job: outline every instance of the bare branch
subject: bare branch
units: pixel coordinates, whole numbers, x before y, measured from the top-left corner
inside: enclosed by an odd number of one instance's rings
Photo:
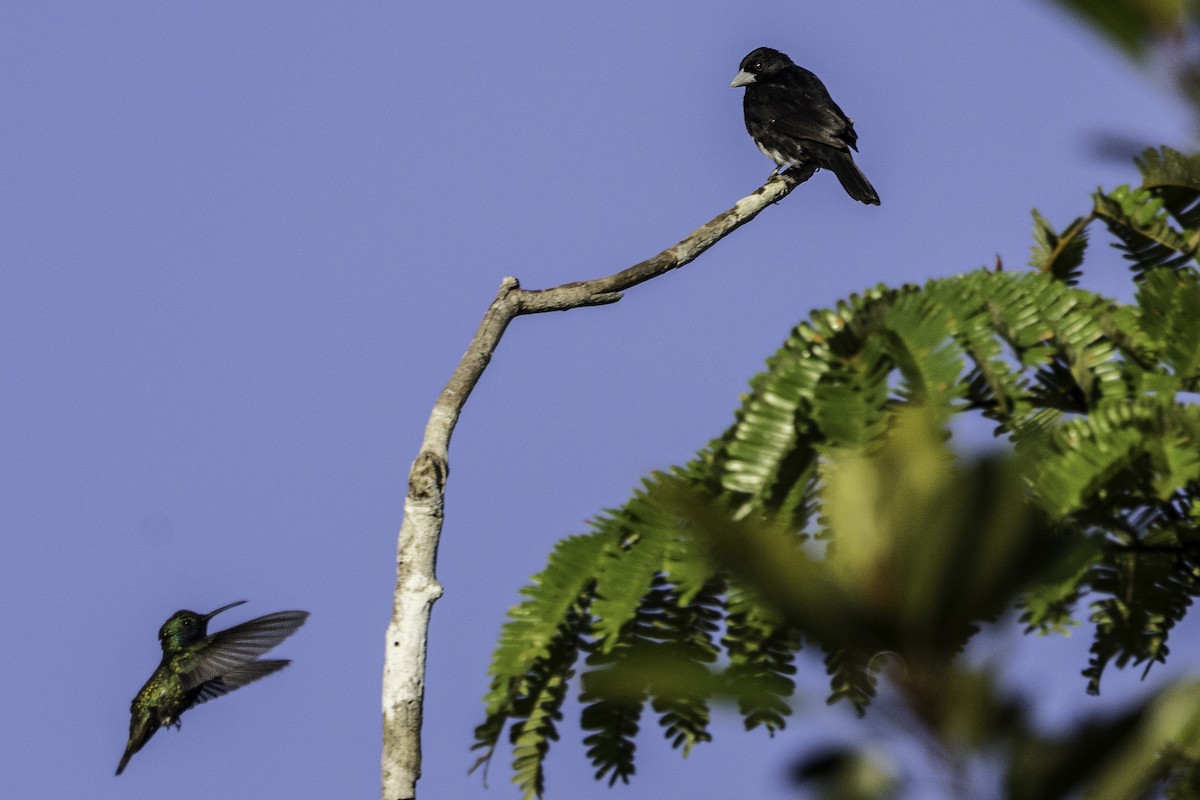
[[[404,800],[415,797],[415,784],[420,775],[420,738],[428,625],[432,607],[443,591],[435,576],[437,547],[442,527],[445,487],[449,472],[448,451],[450,439],[466,400],[489,363],[508,324],[517,316],[613,303],[621,299],[622,291],[690,263],[715,243],[754,218],[769,205],[779,201],[812,175],[816,167],[807,167],[772,177],[767,183],[669,249],[613,275],[540,290],[522,290],[515,277],[504,278],[465,354],[432,409],[420,451],[411,468],[403,521],[399,537],[393,612],[388,629],[383,686],[383,714],[382,797],[386,800]]]

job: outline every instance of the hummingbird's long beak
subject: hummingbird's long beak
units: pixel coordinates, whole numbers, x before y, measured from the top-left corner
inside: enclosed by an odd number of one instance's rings
[[[242,600],[227,605],[207,614],[202,617],[206,622],[215,616],[229,609],[246,603],[246,600]]]

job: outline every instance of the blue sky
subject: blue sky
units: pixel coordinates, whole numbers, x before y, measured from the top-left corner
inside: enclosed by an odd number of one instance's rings
[[[455,437],[439,576],[446,588],[431,629],[423,796],[515,798],[504,753],[485,788],[467,770],[491,646],[506,609],[556,540],[625,498],[640,476],[686,458],[726,426],[746,381],[806,313],[874,283],[918,282],[995,262],[1020,270],[1027,257],[1033,205],[1060,226],[1088,208],[1088,191],[1137,179],[1132,165],[1097,159],[1090,143],[1102,131],[1187,147],[1189,115],[1154,76],[1137,72],[1072,20],[1042,2],[643,2],[506,4],[7,2],[0,16],[0,592],[0,681],[9,697],[0,736],[0,796],[118,798],[173,797],[369,797],[378,794],[379,684],[406,476],[430,408],[505,274],[532,288],[611,273],[660,251],[758,186],[772,167],[744,134],[740,92],[726,88],[745,52],[770,44],[819,74],[858,128],[861,165],[884,201],[879,209],[852,202],[825,172],[682,271],[632,290],[619,305],[517,320],[470,401]],[[157,627],[179,607],[206,611],[242,598],[251,602],[217,619],[226,625],[286,607],[311,610],[309,623],[275,652],[295,662],[281,674],[187,714],[182,732],[160,731],[118,780],[112,776],[127,734],[129,701],[158,662]],[[775,740],[719,724],[716,741],[682,762],[646,723],[635,784],[615,791],[594,784],[570,716],[550,763],[550,797],[784,796],[787,758],[828,731],[856,731],[840,714],[823,711],[820,668],[806,666],[802,714]],[[1136,692],[1136,675],[1114,675],[1099,702],[1083,695],[1086,636],[1016,650],[1023,686],[1050,680],[1039,706],[1051,724]],[[1127,271],[1097,236],[1084,286],[1128,298]],[[1199,652],[1183,642],[1192,624],[1181,630],[1166,676],[1186,670]]]

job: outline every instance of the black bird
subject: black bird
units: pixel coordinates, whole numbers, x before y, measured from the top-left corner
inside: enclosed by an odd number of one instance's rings
[[[879,196],[854,161],[849,150],[856,149],[857,136],[852,122],[832,99],[822,82],[815,74],[793,63],[787,55],[771,48],[761,47],[748,54],[742,61],[730,87],[745,87],[744,110],[746,128],[760,150],[778,165],[772,176],[786,168],[811,165],[832,170],[850,197],[863,203],[879,205]]]

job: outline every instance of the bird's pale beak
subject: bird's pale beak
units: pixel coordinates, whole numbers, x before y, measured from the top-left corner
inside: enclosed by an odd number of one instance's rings
[[[753,83],[756,79],[754,75],[743,69],[738,72],[731,83],[729,88],[738,88]]]

